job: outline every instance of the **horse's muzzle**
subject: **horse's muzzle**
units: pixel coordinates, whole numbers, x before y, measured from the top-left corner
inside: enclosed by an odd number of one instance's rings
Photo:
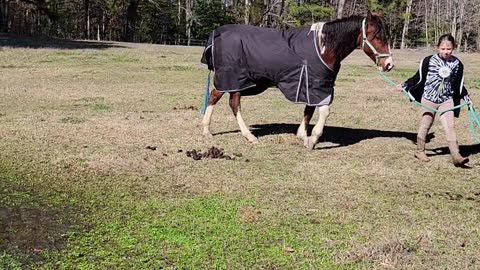
[[[384,70],[385,71],[389,72],[390,71],[393,69],[394,65],[393,63],[386,63]]]
[[[390,55],[389,57],[385,59],[385,61],[379,63],[378,69],[381,71],[388,72],[392,70],[394,66],[392,57]]]

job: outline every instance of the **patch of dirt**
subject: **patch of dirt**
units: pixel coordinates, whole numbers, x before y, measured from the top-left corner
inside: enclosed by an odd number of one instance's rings
[[[47,250],[59,250],[63,248],[65,244],[65,234],[79,225],[74,215],[77,211],[69,206],[53,207],[40,201],[43,199],[35,197],[31,190],[16,186],[17,187],[8,187],[4,190],[10,194],[21,193],[27,193],[31,196],[24,202],[17,204],[0,206],[0,250],[5,250],[11,254],[15,254],[23,265],[28,265],[43,260],[42,253]],[[8,197],[0,199],[8,199]]]
[[[253,223],[257,221],[258,220],[261,213],[262,212],[258,210],[254,207],[250,205],[248,205],[239,210],[239,215],[241,220],[247,223]]]
[[[208,158],[209,159],[218,159],[235,160],[239,157],[240,157],[244,156],[240,153],[235,153],[231,156],[225,154],[224,149],[218,148],[214,146],[212,146],[204,152],[195,149],[186,151],[186,156],[191,158],[195,160],[199,160]],[[180,153],[184,151],[180,149],[176,152]],[[244,161],[248,162],[248,158]]]
[[[416,254],[419,250],[428,253],[433,252],[431,245],[431,237],[429,233],[418,236],[414,244],[407,244],[406,241],[402,241],[397,239],[389,239],[383,242],[377,243],[371,243],[363,247],[354,249],[353,251],[349,251],[337,254],[335,259],[338,264],[352,263],[369,262],[377,263],[383,267],[388,268],[396,268],[402,265],[408,265],[416,260]]]
[[[72,222],[64,217],[63,211],[46,208],[39,208],[20,206],[21,207],[7,208],[4,207],[0,208],[0,250],[17,249],[23,258],[24,263],[31,262],[42,261],[41,254],[44,250],[57,250],[62,249],[65,243],[64,235],[69,230],[70,226],[67,222]]]

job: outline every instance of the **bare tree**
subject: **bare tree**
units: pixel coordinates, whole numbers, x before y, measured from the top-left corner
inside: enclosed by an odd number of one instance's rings
[[[401,49],[404,49],[406,44],[405,43],[405,39],[408,32],[408,29],[411,16],[411,9],[413,0],[408,0],[406,8],[404,22],[402,34],[401,43]]]
[[[185,19],[186,27],[185,27],[187,39],[187,44],[190,45],[191,39],[191,34],[193,19],[193,0],[185,0],[185,15],[186,13]]]
[[[456,37],[456,41],[457,39],[460,47],[461,46],[463,38],[464,21],[465,13],[465,0],[458,0],[458,5],[455,6],[458,8],[458,20],[457,22],[458,26],[455,37]]]
[[[90,0],[84,0],[84,18],[85,26],[84,24],[85,29],[84,33],[85,37],[83,38],[88,39],[90,39]]]
[[[339,0],[337,4],[337,18],[339,19],[343,17],[343,12],[345,4],[345,0]]]
[[[250,0],[245,0],[244,3],[245,3],[244,12],[244,24],[248,25],[250,21],[250,12],[251,4]]]

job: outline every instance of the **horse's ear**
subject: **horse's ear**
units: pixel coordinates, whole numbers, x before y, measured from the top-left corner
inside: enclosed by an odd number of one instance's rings
[[[367,19],[369,22],[372,18],[372,14],[370,10],[368,10],[367,13]]]

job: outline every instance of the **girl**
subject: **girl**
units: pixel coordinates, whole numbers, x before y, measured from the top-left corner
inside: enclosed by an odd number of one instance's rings
[[[400,91],[404,88],[419,102],[434,109],[441,111],[450,109],[459,104],[462,98],[467,102],[471,102],[467,90],[464,86],[463,65],[459,59],[452,55],[456,45],[454,38],[449,33],[440,37],[437,44],[437,53],[426,57],[420,62],[419,69],[415,75],[402,84],[396,85],[396,90]],[[469,161],[468,157],[463,157],[459,152],[459,148],[454,127],[454,117],[458,117],[460,109],[446,111],[440,114],[440,121],[445,131],[449,149],[452,157],[453,164],[458,167],[464,166]],[[419,121],[419,125],[417,137],[417,149],[414,156],[421,161],[426,162],[430,161],[429,157],[425,154],[425,142],[428,132],[432,125],[436,113],[423,107],[421,117]]]

